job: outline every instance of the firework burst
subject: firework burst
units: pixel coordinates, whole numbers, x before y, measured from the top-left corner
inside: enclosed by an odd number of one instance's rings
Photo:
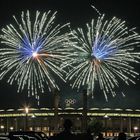
[[[128,85],[130,82],[135,83],[134,79],[139,74],[134,70],[133,63],[139,63],[140,53],[136,52],[136,48],[140,43],[140,38],[139,34],[134,31],[134,29],[129,29],[126,25],[125,21],[122,21],[114,16],[111,20],[105,20],[104,15],[101,15],[96,22],[96,20],[92,20],[90,24],[86,24],[85,30],[81,28],[72,31],[71,35],[72,35],[71,39],[72,43],[71,47],[67,48],[68,50],[68,55],[69,59],[63,66],[69,66],[70,70],[67,75],[66,79],[73,81],[72,86],[73,87],[79,88],[86,85],[88,90],[93,94],[95,86],[95,82],[98,82],[100,87],[104,94],[107,101],[107,93],[111,93],[113,97],[116,95],[115,88],[119,86],[119,81],[122,81]]]
[[[54,88],[59,90],[59,88],[55,81],[54,76],[56,75],[62,79],[63,79],[63,71],[60,67],[60,63],[63,61],[64,57],[62,47],[66,45],[68,37],[68,33],[61,34],[68,24],[62,26],[58,24],[56,25],[54,24],[56,16],[56,12],[51,14],[51,11],[42,14],[37,10],[35,17],[31,16],[30,15],[29,11],[25,12],[27,13],[22,12],[21,16],[21,20],[19,20],[13,15],[16,25],[11,24],[2,29],[2,33],[0,37],[2,44],[0,50],[0,66],[1,70],[0,79],[3,79],[4,77],[8,77],[7,81],[11,84],[17,81],[18,89],[18,93],[24,89],[28,89],[28,95],[38,95],[38,92],[44,92],[45,85],[47,84],[50,89]]]

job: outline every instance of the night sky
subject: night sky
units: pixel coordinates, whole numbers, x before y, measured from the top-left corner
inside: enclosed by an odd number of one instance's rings
[[[30,10],[31,13],[33,13],[37,10],[44,12],[50,10],[54,11],[58,11],[57,18],[57,22],[63,24],[70,22],[72,29],[76,29],[78,27],[83,27],[86,23],[91,21],[92,18],[97,18],[98,16],[97,12],[91,8],[91,4],[95,6],[100,12],[106,14],[106,18],[110,19],[114,16],[126,21],[129,27],[137,27],[137,32],[140,32],[140,1],[137,0],[122,2],[124,0],[0,0],[0,28],[4,27],[8,24],[13,23],[12,15],[15,15],[16,17],[20,17],[21,11],[25,11]],[[100,90],[96,89],[95,98],[93,99],[89,98],[88,103],[89,107],[97,107],[102,108],[100,107],[121,108],[140,108],[140,81],[136,80],[138,84],[134,85],[130,85],[129,87],[123,84],[117,91],[118,95],[114,98],[110,97],[108,102],[105,101],[103,94]],[[11,108],[20,108],[29,103],[31,107],[37,107],[36,99],[32,98],[27,98],[26,90],[21,93],[16,92],[17,89],[16,84],[11,86],[4,80],[0,80],[0,109]],[[60,87],[61,89],[60,94],[61,102],[60,107],[65,107],[65,99],[76,99],[76,104],[72,105],[72,107],[82,107],[82,89],[77,93],[76,89],[72,90],[69,85],[60,81],[61,85]],[[40,107],[52,107],[52,103],[53,99],[51,93],[48,92],[40,95]],[[121,90],[125,92],[126,96],[125,98],[120,94]],[[140,73],[140,66],[136,66],[136,70]],[[139,77],[136,79],[140,79]]]

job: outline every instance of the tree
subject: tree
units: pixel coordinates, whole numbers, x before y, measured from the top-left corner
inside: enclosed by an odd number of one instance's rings
[[[98,135],[98,134],[104,130],[103,123],[103,122],[95,118],[96,119],[91,120],[88,124],[88,127],[93,134],[94,132],[94,136]]]

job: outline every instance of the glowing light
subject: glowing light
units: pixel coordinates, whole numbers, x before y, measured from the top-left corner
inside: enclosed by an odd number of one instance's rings
[[[2,125],[0,127],[2,129],[6,128]]]
[[[32,56],[35,57],[37,57],[38,53],[37,55],[37,52],[33,52]]]
[[[132,128],[136,131],[139,129],[137,128],[139,127],[135,126]]]
[[[29,112],[29,108],[27,107],[25,107],[25,113],[28,114]]]
[[[67,75],[66,79],[72,81],[72,88],[77,87],[75,88],[79,89],[83,86],[87,87],[89,93],[92,93],[93,97],[94,95],[95,82],[99,84],[100,88],[103,92],[107,101],[107,93],[112,94],[113,98],[116,94],[115,89],[120,86],[120,81],[128,85],[131,83],[135,84],[135,79],[138,74],[134,69],[133,63],[140,63],[140,52],[136,52],[137,48],[140,44],[140,34],[136,33],[134,29],[130,29],[126,26],[125,21],[122,21],[114,16],[111,20],[105,20],[103,15],[96,20],[92,20],[90,24],[86,24],[86,30],[79,28],[71,32],[71,47],[67,48],[68,50],[68,57],[67,61],[63,63],[64,69],[67,65],[69,67],[69,71]]]
[[[11,131],[15,129],[14,128],[12,125],[10,128]]]

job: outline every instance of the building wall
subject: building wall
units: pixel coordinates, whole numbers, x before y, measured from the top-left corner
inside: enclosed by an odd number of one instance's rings
[[[48,135],[52,135],[55,133],[57,133],[63,130],[63,124],[64,120],[68,118],[72,120],[73,124],[73,131],[78,133],[82,131],[83,118],[82,111],[78,114],[75,114],[78,112],[72,111],[76,113],[74,114],[69,113],[71,112],[67,112],[67,114],[63,114],[62,112],[64,111],[61,111],[58,116],[58,123],[56,124],[54,120],[54,116],[52,115],[45,116],[41,116],[42,113],[38,113],[40,114],[40,116],[38,115],[33,117],[31,114],[26,115],[28,116],[22,114],[20,117],[20,115],[13,115],[16,114],[15,112],[10,113],[11,114],[10,118],[8,115],[3,117],[1,113],[0,122],[0,132],[3,133],[4,133],[15,130],[25,130],[26,128],[25,124],[26,125],[28,125],[28,129],[30,130],[41,131],[45,132]],[[127,116],[129,117],[116,116],[112,116],[104,117],[103,115],[101,116],[89,116],[88,114],[87,119],[87,123],[88,123],[93,120],[96,119],[102,122],[104,127],[105,129],[106,127],[106,133],[103,129],[104,135],[109,136],[117,135],[119,133],[117,132],[123,131],[127,133],[134,133],[134,126],[137,126],[138,128],[137,133],[140,133],[140,118],[138,117],[133,117]],[[54,129],[57,124],[57,131],[55,130]],[[107,113],[103,113],[101,114],[105,114]],[[34,113],[37,114],[37,113],[38,112]]]

